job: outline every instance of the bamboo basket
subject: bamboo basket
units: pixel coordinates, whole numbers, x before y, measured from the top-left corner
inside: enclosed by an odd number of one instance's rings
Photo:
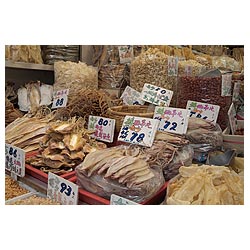
[[[120,133],[119,132],[122,126],[124,119],[126,115],[133,116],[142,117],[153,118],[154,112],[154,110],[152,110],[152,107],[145,105],[124,105],[122,106],[117,106],[111,107],[107,109],[106,115],[108,118],[115,119],[116,123],[115,126],[116,132]]]

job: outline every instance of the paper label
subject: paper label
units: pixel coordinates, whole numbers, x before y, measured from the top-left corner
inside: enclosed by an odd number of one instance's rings
[[[140,204],[129,200],[120,196],[113,194],[112,193],[110,200],[110,205],[140,205]]]
[[[88,129],[91,130],[95,130],[95,133],[91,135],[93,137],[99,140],[107,142],[113,142],[114,133],[115,127],[115,119],[111,119],[97,116],[91,116],[90,114],[88,124]]]
[[[47,197],[53,200],[58,202],[63,205],[77,205],[78,203],[78,186],[75,184],[69,181],[65,180],[65,179],[50,172],[48,174],[48,180]]]
[[[236,82],[234,83],[234,87],[232,101],[235,102],[239,101],[239,96],[241,84],[241,82]]]
[[[207,120],[212,122],[215,124],[217,120],[220,108],[220,106],[206,103],[198,102],[189,100],[187,103],[186,109],[190,110],[190,117],[199,118]]]
[[[130,116],[125,116],[120,132],[118,136],[118,141],[122,141],[134,144],[150,147],[152,146],[159,123],[159,120],[147,118]]]
[[[229,110],[228,111],[228,115],[230,127],[232,135],[234,135],[237,128],[237,123],[236,112],[233,102],[230,106]]]
[[[192,72],[193,68],[192,65],[185,65],[185,70],[184,68],[185,75],[190,76],[192,76]]]
[[[223,74],[222,77],[221,93],[221,96],[231,96],[232,80],[232,74]]]
[[[126,87],[120,98],[122,99],[124,104],[127,105],[143,105],[145,103],[141,98],[141,93],[130,87],[131,86],[126,86]]]
[[[54,97],[52,107],[52,109],[64,107],[66,107],[68,99],[68,96],[66,95],[62,95],[60,96]]]
[[[120,61],[121,64],[127,63],[131,62],[134,57],[133,50],[133,46],[131,45],[127,45],[123,46],[118,46]]]
[[[19,148],[6,143],[5,144],[5,169],[18,176],[23,177],[25,176],[25,151]]]
[[[157,106],[155,109],[154,115],[154,119],[156,119],[160,121],[158,129],[160,131],[164,131],[176,134],[185,134],[187,130],[188,123],[189,117],[189,110],[185,109],[175,108],[165,107],[161,107]]]
[[[151,84],[145,83],[141,93],[141,99],[147,102],[160,106],[169,106],[173,95],[173,91],[162,88]]]
[[[68,95],[69,93],[69,89],[64,89],[62,90],[54,91],[53,93],[53,97],[59,97],[64,95]]]
[[[178,57],[174,57],[168,56],[168,76],[177,76],[178,74]]]

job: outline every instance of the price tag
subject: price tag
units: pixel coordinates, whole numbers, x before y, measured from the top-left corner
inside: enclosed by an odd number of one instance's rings
[[[233,102],[230,106],[229,111],[228,109],[228,114],[230,126],[232,135],[234,135],[237,128],[237,123],[236,112]]]
[[[134,144],[150,147],[152,146],[159,123],[159,120],[141,117],[127,116],[125,116],[120,132],[118,136],[118,141],[122,141]]]
[[[174,57],[168,56],[168,76],[177,76],[178,74],[178,57]]]
[[[207,120],[213,122],[214,124],[216,123],[220,108],[220,106],[206,103],[191,101],[189,100],[187,103],[186,109],[190,110],[190,117],[199,118]]]
[[[140,205],[140,204],[129,200],[120,196],[113,194],[112,193],[110,200],[110,205]]]
[[[160,106],[169,106],[170,103],[173,95],[173,91],[158,87],[157,86],[146,83],[143,88],[141,94],[141,99],[147,102]]]
[[[53,99],[52,109],[64,107],[66,107],[68,99],[68,96],[66,95],[62,95],[60,96],[59,96]]]
[[[63,205],[77,205],[78,203],[78,186],[75,184],[69,181],[65,180],[65,179],[50,172],[48,174],[48,180],[47,197],[53,200],[58,202]]]
[[[120,98],[122,99],[124,104],[127,105],[143,105],[145,103],[141,98],[141,93],[137,91],[129,86],[126,86],[126,87]]]
[[[155,109],[154,115],[154,119],[156,119],[160,121],[159,125],[158,130],[163,131],[165,131],[176,134],[185,134],[187,130],[188,123],[189,117],[189,113],[190,111],[186,109],[175,108],[165,107],[161,107],[157,106]]]
[[[6,143],[5,144],[5,169],[18,176],[23,177],[25,176],[25,151],[19,148]]]
[[[232,101],[235,102],[239,101],[239,96],[241,84],[241,82],[235,82],[234,85],[233,96]]]
[[[120,61],[121,64],[123,64],[131,62],[134,57],[133,50],[133,46],[129,45],[124,45],[126,46],[118,46]]]
[[[221,96],[231,96],[232,80],[232,74],[223,74],[222,77],[221,93]]]
[[[190,76],[192,76],[192,72],[193,68],[192,65],[185,65],[185,70],[184,68],[185,75]]]
[[[90,114],[88,124],[88,129],[91,130],[95,130],[95,133],[91,135],[93,137],[99,140],[107,142],[113,142],[114,133],[115,125],[115,121],[116,120],[107,118],[96,116],[91,116]]]

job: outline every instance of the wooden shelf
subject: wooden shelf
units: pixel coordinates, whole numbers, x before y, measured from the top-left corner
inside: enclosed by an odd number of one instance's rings
[[[37,70],[50,71],[54,71],[54,67],[53,65],[39,64],[31,63],[19,62],[7,61],[6,59],[5,63],[5,67],[9,68],[24,69]]]

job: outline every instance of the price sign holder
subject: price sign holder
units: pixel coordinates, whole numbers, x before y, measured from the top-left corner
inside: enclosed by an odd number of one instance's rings
[[[64,90],[59,90],[54,92],[53,94],[53,98],[52,109],[60,108],[62,107],[66,107],[68,99],[69,89],[62,89]]]
[[[17,147],[13,146],[10,144],[5,143],[5,169],[11,172],[11,175],[16,181],[17,177],[16,176],[24,177],[25,175],[25,151]]]
[[[107,142],[113,142],[115,126],[115,119],[111,119],[103,117],[98,116],[94,116],[90,115],[89,117],[88,124],[88,129],[91,130],[95,130],[95,133],[91,135],[93,137],[99,140]]]
[[[149,118],[130,116],[125,116],[121,129],[118,136],[118,141],[122,141],[127,142],[133,144],[137,144],[143,146],[151,147],[153,143],[157,129],[159,124],[159,120]]]
[[[237,81],[239,82],[235,82],[234,85],[233,94],[232,101],[235,102],[239,101],[239,97],[240,91],[241,82]]]
[[[221,92],[221,96],[231,96],[232,80],[232,74],[222,74],[222,79]]]
[[[141,99],[147,102],[160,106],[169,106],[173,95],[173,91],[162,88],[151,84],[145,83],[141,93]]]
[[[118,46],[119,55],[120,59],[120,62],[121,64],[130,63],[134,57],[133,48],[133,46],[131,45],[125,45],[123,46]]]
[[[207,120],[212,122],[215,124],[217,120],[220,108],[220,106],[206,103],[193,101],[190,100],[187,102],[186,109],[190,110],[190,117],[199,118]]]
[[[145,103],[141,98],[141,93],[137,91],[129,86],[126,86],[126,87],[122,94],[120,98],[122,99],[124,104],[127,105],[143,105]]]
[[[158,105],[155,109],[154,115],[154,119],[156,119],[160,121],[158,129],[160,131],[164,131],[176,134],[185,134],[187,130],[189,117],[189,110],[185,109],[176,108],[168,107],[159,107]]]
[[[112,194],[110,200],[110,205],[139,205],[141,204],[131,201],[130,200],[114,194]]]
[[[176,57],[168,56],[168,76],[177,76],[178,74],[178,57]]]
[[[78,203],[78,185],[75,184],[57,175],[50,172],[49,171],[48,176],[48,177],[47,197],[58,202],[63,205],[77,205]]]
[[[228,115],[230,127],[232,135],[234,135],[237,128],[237,123],[236,112],[233,102],[230,106],[229,110],[228,111]]]

